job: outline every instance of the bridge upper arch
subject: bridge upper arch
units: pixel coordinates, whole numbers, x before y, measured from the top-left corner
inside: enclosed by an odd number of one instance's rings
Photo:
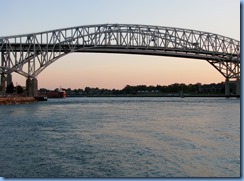
[[[0,37],[0,47],[1,59],[0,72],[5,73],[17,72],[27,77],[35,77],[43,71],[47,67],[55,61],[68,54],[74,52],[112,53],[141,54],[148,55],[167,56],[187,58],[200,59],[206,60],[212,65],[227,79],[240,79],[240,42],[234,39],[212,33],[187,29],[169,27],[146,25],[124,24],[100,24],[98,25],[92,25],[80,26],[22,35]],[[27,70],[23,69],[26,64]]]

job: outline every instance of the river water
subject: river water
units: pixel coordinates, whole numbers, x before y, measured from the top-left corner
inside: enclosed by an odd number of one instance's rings
[[[68,178],[85,177],[173,177],[240,177],[240,99],[212,98],[67,98],[65,99],[50,99],[46,102],[22,105],[0,106],[0,176],[15,178],[59,178],[64,177]]]

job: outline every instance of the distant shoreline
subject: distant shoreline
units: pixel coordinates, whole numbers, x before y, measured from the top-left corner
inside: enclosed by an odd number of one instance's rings
[[[9,105],[24,104],[28,104],[38,102],[38,101],[36,98],[32,97],[0,97],[0,105]],[[108,95],[88,95],[84,96],[74,95],[68,95],[67,98],[85,97],[90,97],[90,98],[94,97],[94,98],[98,97],[102,97],[106,98],[111,97],[179,97],[181,96],[171,95],[172,96],[166,95],[129,95]],[[236,98],[240,98],[240,96],[236,95],[231,95],[227,96],[223,95],[185,95],[181,97],[183,98],[188,97],[198,97],[219,98],[223,97],[224,98],[232,98],[230,97]],[[56,99],[55,97],[54,99]]]
[[[229,96],[223,95],[185,95],[181,96],[177,95],[67,95],[67,98],[78,97],[223,97],[228,98],[233,97],[240,98],[240,95],[227,95]]]

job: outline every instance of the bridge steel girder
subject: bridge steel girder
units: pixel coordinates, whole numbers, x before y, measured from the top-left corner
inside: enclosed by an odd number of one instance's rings
[[[240,42],[231,38],[207,32],[186,29],[158,26],[126,24],[100,24],[96,25],[79,26],[36,33],[12,36],[0,37],[0,50],[1,56],[0,73],[7,73],[16,72],[26,77],[34,78],[39,74],[47,67],[58,59],[72,52],[112,53],[141,54],[147,55],[166,56],[178,57],[205,60],[218,70],[226,79],[240,79]]]

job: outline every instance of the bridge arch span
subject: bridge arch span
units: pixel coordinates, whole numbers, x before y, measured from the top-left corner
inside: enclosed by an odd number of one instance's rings
[[[1,57],[0,73],[5,74],[10,74],[16,72],[24,76],[34,78],[51,64],[60,58],[70,53],[75,52],[108,53],[114,53],[137,54],[161,56],[167,56],[205,60],[213,66],[227,79],[240,79],[240,42],[234,39],[213,33],[206,32],[187,29],[169,27],[131,24],[100,24],[98,25],[92,25],[80,26],[22,35],[0,37],[0,49]],[[27,69],[24,68],[26,65]]]

